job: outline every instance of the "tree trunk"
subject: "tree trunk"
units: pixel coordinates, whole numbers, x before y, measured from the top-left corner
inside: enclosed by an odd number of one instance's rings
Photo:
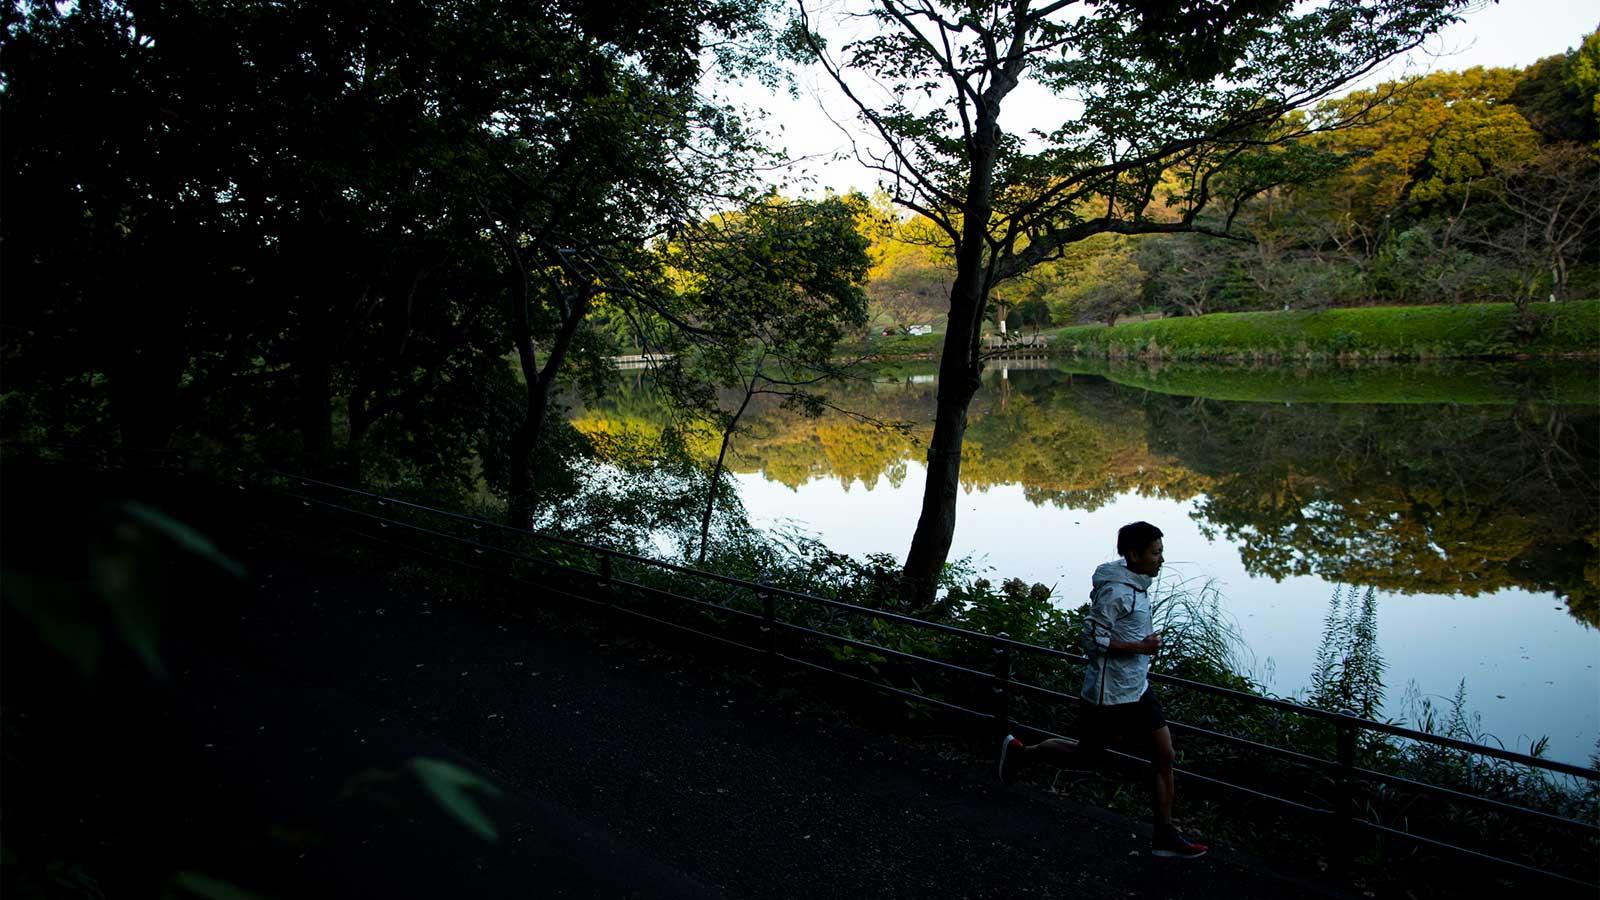
[[[976,391],[977,374],[964,366],[941,363],[934,432],[929,450],[922,508],[903,572],[900,600],[910,606],[925,607],[933,601],[938,581],[953,541],[959,493],[961,454],[967,422],[967,408]],[[945,353],[948,361],[951,357],[949,345],[954,335],[948,335]]]
[[[109,377],[110,411],[125,447],[164,449],[178,423],[178,391],[188,359],[183,330],[184,308],[178,298],[190,296],[193,285],[179,281],[172,297],[136,296],[113,306],[109,316],[95,324],[104,329],[106,370]],[[147,283],[136,275],[135,284]]]
[[[171,358],[166,348],[148,348],[140,350],[131,349],[118,353],[109,374],[113,416],[117,423],[123,445],[127,447],[160,449],[167,445],[176,426],[174,415],[183,360]]]
[[[754,393],[756,381],[760,376],[760,364],[758,363],[755,374],[747,384],[746,392],[740,406],[730,419],[723,431],[721,446],[709,483],[707,502],[702,517],[697,564],[703,564],[706,556],[710,523],[712,515],[727,451],[731,443],[731,438]]]
[[[509,509],[512,524],[526,529],[531,521],[535,483],[534,457],[540,443],[550,408],[550,396],[560,368],[592,301],[592,293],[585,288],[571,297],[561,311],[563,318],[543,367],[538,369],[530,331],[526,326],[526,299],[521,303],[524,327],[518,330],[517,345],[519,361],[527,386],[527,407],[524,419],[512,437],[511,495]]]
[[[536,374],[527,391],[527,405],[524,418],[512,435],[511,447],[510,498],[509,510],[510,524],[524,529],[530,526],[533,509],[533,493],[536,481],[533,468],[535,452],[539,444],[549,408],[549,389]]]
[[[308,347],[302,355],[298,383],[299,428],[302,438],[302,457],[304,467],[314,475],[325,471],[333,444],[332,429],[332,365],[320,347]]]
[[[941,353],[936,399],[936,421],[929,449],[922,508],[902,574],[899,597],[903,604],[915,608],[931,605],[955,530],[962,447],[967,423],[967,409],[979,386],[982,368],[977,345],[985,294],[982,269],[983,229],[989,218],[989,187],[994,157],[990,154],[979,178],[974,177],[965,218],[963,244],[957,254],[957,277],[953,286],[945,340]]]
[[[349,425],[345,463],[350,483],[355,484],[361,483],[364,459],[363,448],[365,438],[373,422],[373,418],[366,402],[366,388],[359,386],[352,390],[347,405],[348,427]]]
[[[710,525],[726,453],[731,441],[733,427],[731,421],[729,427],[724,431],[718,457],[710,477],[706,504],[702,516],[697,564],[704,565],[707,551]]]
[[[931,608],[954,535],[960,480],[960,466],[969,404],[981,384],[982,360],[979,348],[982,319],[991,284],[985,258],[992,207],[993,176],[1001,135],[998,120],[1002,99],[1017,85],[1021,55],[1019,46],[1015,58],[994,75],[974,109],[976,116],[970,139],[970,165],[966,194],[961,206],[961,239],[955,248],[956,276],[952,287],[946,335],[941,354],[936,400],[936,421],[930,444],[922,509],[902,573],[899,598],[902,604],[917,610]]]

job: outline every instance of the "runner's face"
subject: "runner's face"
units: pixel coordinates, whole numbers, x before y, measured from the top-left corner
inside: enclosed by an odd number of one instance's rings
[[[1128,568],[1137,573],[1153,577],[1158,574],[1163,562],[1163,541],[1159,538],[1148,546],[1140,553],[1128,558]]]

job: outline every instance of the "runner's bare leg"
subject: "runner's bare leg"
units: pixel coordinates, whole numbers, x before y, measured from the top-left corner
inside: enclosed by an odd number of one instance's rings
[[[1024,748],[1025,752],[1037,759],[1043,759],[1061,764],[1074,759],[1079,749],[1079,744],[1076,740],[1051,738]]]
[[[1175,786],[1173,769],[1174,753],[1170,730],[1166,725],[1152,733],[1152,810],[1156,825],[1170,825],[1172,820],[1172,809],[1175,793]]]

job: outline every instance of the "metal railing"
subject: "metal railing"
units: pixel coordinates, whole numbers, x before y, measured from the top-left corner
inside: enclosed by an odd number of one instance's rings
[[[837,678],[911,701],[991,723],[997,732],[1017,731],[1042,737],[1067,737],[1044,727],[1010,720],[1014,701],[1029,697],[1068,705],[1082,702],[1077,696],[1015,678],[1017,655],[1075,664],[1088,662],[1084,656],[976,631],[662,561],[632,553],[542,533],[289,472],[262,473],[278,483],[265,485],[240,468],[223,478],[240,491],[263,490],[286,501],[336,514],[372,530],[360,533],[396,544],[395,535],[408,534],[446,542],[469,553],[464,559],[407,544],[407,549],[450,563],[508,573],[481,564],[492,556],[516,564],[532,565],[543,575],[571,578],[568,587],[545,581],[538,587],[578,601],[599,606],[756,655],[772,666],[783,664]],[[1594,782],[1600,778],[1597,770],[1154,672],[1151,681],[1331,725],[1335,732],[1335,758],[1328,759],[1173,720],[1167,723],[1174,731],[1276,758],[1333,778],[1333,792],[1328,805],[1315,805],[1177,767],[1181,777],[1251,799],[1263,800],[1323,822],[1333,833],[1338,868],[1348,864],[1355,838],[1361,833],[1381,835],[1572,886],[1593,890],[1599,884],[1356,816],[1356,784],[1369,782],[1463,803],[1572,831],[1591,840],[1600,837],[1596,824],[1358,766],[1355,758],[1359,735],[1372,732]],[[777,637],[783,633],[870,653],[990,686],[990,699],[983,710],[876,680],[785,652]],[[776,608],[780,600],[963,639],[988,648],[994,657],[991,671],[911,653],[784,620]],[[616,602],[625,593],[725,615],[754,627],[757,645],[716,634]],[[724,589],[729,597],[747,594],[759,610],[742,609],[618,575],[621,564],[695,579]],[[491,542],[491,534],[562,549],[565,559],[536,556]],[[402,511],[433,516],[470,530],[467,536],[396,518]],[[1149,761],[1108,748],[1109,756],[1141,764]],[[373,504],[380,513],[347,505],[353,498]],[[347,504],[313,495],[313,491],[332,492]]]
[[[544,573],[575,577],[592,591],[543,588],[760,656],[770,664],[784,664],[862,685],[895,696],[993,724],[997,733],[1013,730],[1042,737],[1067,737],[1038,725],[1011,721],[1013,702],[1027,696],[1057,703],[1081,703],[1079,697],[1015,678],[1017,654],[1076,664],[1088,662],[1084,656],[963,628],[688,567],[598,545],[576,541],[287,472],[273,472],[291,485],[369,501],[382,510],[407,511],[439,517],[470,528],[474,536],[464,536],[303,493],[285,492],[293,501],[350,517],[364,524],[450,542],[479,557],[492,555],[534,565]],[[1357,737],[1367,731],[1586,780],[1600,779],[1596,770],[1178,677],[1152,672],[1152,681],[1332,725],[1336,736],[1333,760],[1176,721],[1167,722],[1173,730],[1321,772],[1333,779],[1333,794],[1328,805],[1313,805],[1177,767],[1179,776],[1242,796],[1266,801],[1327,823],[1338,847],[1336,865],[1346,865],[1357,834],[1382,835],[1573,886],[1595,888],[1596,883],[1361,818],[1355,814],[1356,785],[1368,782],[1425,794],[1570,830],[1591,838],[1600,837],[1598,825],[1356,765]],[[776,613],[780,599],[962,639],[990,648],[994,662],[991,671],[914,654],[785,620]],[[828,642],[990,686],[992,698],[982,709],[868,678],[783,651],[779,634]],[[756,626],[755,645],[700,629],[615,602],[621,591],[713,612]],[[751,597],[759,613],[619,576],[616,570],[624,563],[650,571],[685,576]],[[567,561],[538,557],[484,540],[486,531],[563,549]],[[1147,764],[1137,756],[1109,749],[1104,752],[1123,760]],[[591,560],[593,567],[574,564],[579,559]]]

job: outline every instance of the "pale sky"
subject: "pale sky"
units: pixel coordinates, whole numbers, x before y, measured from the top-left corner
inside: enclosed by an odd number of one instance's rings
[[[1467,14],[1464,20],[1438,34],[1423,47],[1389,65],[1368,82],[1444,70],[1458,70],[1478,66],[1523,66],[1574,47],[1600,24],[1600,15],[1593,0],[1504,0]],[[850,154],[850,140],[839,126],[851,129],[866,146],[873,146],[857,122],[850,103],[819,68],[799,72],[800,99],[793,99],[782,93],[774,95],[754,85],[728,91],[734,101],[768,112],[767,128],[797,162],[786,174],[785,194],[819,193],[826,188],[841,192],[854,188],[870,193],[877,183],[877,175],[851,159],[831,160],[833,154]],[[1031,93],[1024,87],[1013,94],[1000,122],[1010,132],[1046,121],[1047,115],[1032,123],[1027,119],[1047,113],[1046,105],[1062,103],[1036,87]],[[839,35],[833,33],[832,47],[843,43]]]

